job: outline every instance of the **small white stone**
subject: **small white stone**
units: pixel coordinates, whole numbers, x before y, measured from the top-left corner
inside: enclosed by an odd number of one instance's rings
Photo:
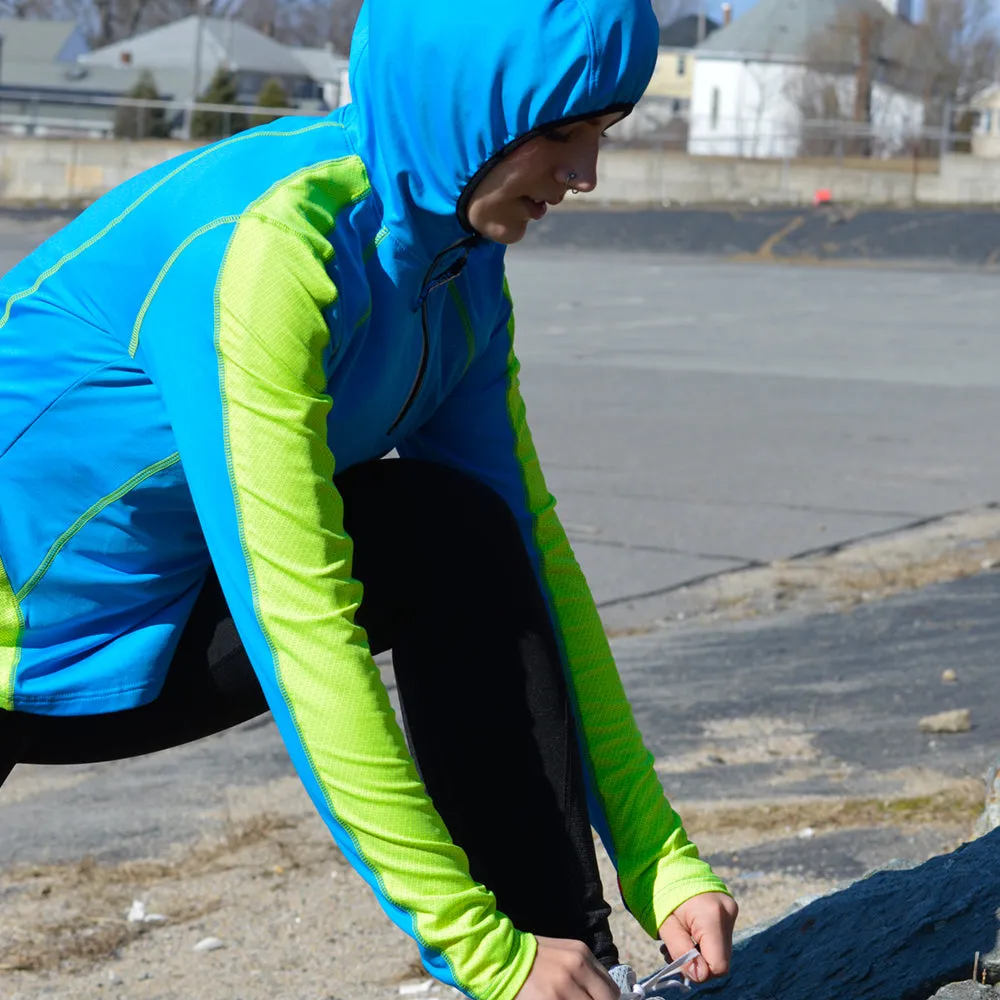
[[[225,947],[225,943],[216,937],[207,937],[198,942],[192,949],[197,952],[207,952],[217,950]]]
[[[127,915],[127,921],[131,923],[134,922],[144,922],[146,919],[145,904],[142,900],[133,900]]]
[[[957,680],[957,674],[953,669],[947,668],[942,673],[941,679],[943,683],[955,683]]]
[[[429,979],[420,983],[403,984],[399,988],[399,994],[403,996],[412,995],[418,995],[428,992],[434,984],[435,981]]]
[[[806,827],[798,831],[797,836],[801,839],[809,839],[815,836],[815,830],[810,827]]]

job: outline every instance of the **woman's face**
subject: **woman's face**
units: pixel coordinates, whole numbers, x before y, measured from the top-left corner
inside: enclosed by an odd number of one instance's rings
[[[570,189],[588,193],[597,186],[596,168],[601,135],[622,117],[620,111],[545,131],[519,147],[496,164],[477,186],[468,206],[468,220],[479,234],[498,243],[512,245],[524,237],[529,222],[543,217],[549,205],[559,204]]]

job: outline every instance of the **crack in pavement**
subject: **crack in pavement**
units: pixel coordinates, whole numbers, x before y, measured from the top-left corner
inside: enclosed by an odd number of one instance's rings
[[[922,517],[901,526],[893,526],[794,553],[778,561],[785,563],[792,563],[818,556],[832,556],[851,548],[872,541],[906,533],[978,510],[1000,510],[1000,502],[993,501],[960,510]],[[763,568],[773,563],[753,560],[739,565],[705,573],[692,578],[655,589],[603,600],[597,603],[598,608],[610,608],[633,602],[659,598],[713,580],[737,574],[746,570]]]
[[[612,494],[597,489],[567,488],[558,491],[560,497],[575,496],[594,496],[605,498],[632,500],[651,500],[672,505],[730,509],[757,509],[780,510],[822,514],[841,514],[851,516],[865,516],[915,519],[925,516],[919,512],[906,510],[887,510],[832,506],[764,500],[758,501],[717,500],[677,497],[655,493],[616,491]],[[547,462],[548,469],[558,467],[558,463]],[[565,469],[576,471],[576,466],[560,466]]]
[[[709,553],[673,547],[648,544],[635,544],[617,540],[607,539],[597,539],[577,534],[567,528],[567,534],[572,538],[574,545],[591,545],[630,551],[639,551],[652,552],[670,555],[688,556],[706,560],[732,562],[748,565],[747,561],[748,557],[731,555],[720,553]],[[762,566],[768,564],[754,560],[751,564]]]

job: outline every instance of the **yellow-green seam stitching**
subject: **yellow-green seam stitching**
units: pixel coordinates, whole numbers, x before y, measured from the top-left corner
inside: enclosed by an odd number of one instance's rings
[[[227,216],[215,220],[203,226],[188,236],[174,251],[168,259],[154,281],[136,317],[128,352],[130,357],[134,357],[138,347],[141,326],[147,312],[162,282],[173,265],[186,248],[201,235],[219,226],[235,222],[240,216]]]
[[[463,373],[468,370],[475,356],[475,335],[468,312],[454,282],[448,284],[448,290],[459,314],[467,340],[468,354],[466,365]]]
[[[30,287],[14,294],[8,298],[3,315],[0,319],[0,330],[4,327],[10,316],[12,306],[22,299],[36,292],[47,279],[55,274],[68,262],[98,242],[159,188],[192,165],[217,150],[220,145],[225,146],[236,142],[265,137],[290,137],[304,134],[315,129],[327,127],[343,128],[343,124],[325,121],[300,129],[288,132],[276,131],[254,132],[232,137],[223,143],[211,146],[186,161],[147,190],[101,230],[74,250],[67,254],[51,267],[42,273]]]
[[[127,481],[111,493],[97,501],[55,540],[36,570],[16,595],[18,602],[22,602],[40,580],[65,544],[89,521],[105,508],[129,492],[146,479],[179,461],[179,453],[175,452],[135,474]]]

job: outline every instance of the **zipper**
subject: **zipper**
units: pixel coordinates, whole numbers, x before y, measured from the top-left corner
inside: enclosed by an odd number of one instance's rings
[[[419,366],[416,376],[409,393],[403,406],[386,434],[391,435],[403,420],[411,409],[419,393],[425,376],[429,354],[429,337],[427,313],[427,302],[425,297],[421,305],[422,329],[422,347]]]
[[[402,408],[387,431],[387,436],[391,435],[405,418],[416,401],[426,374],[430,350],[430,342],[427,303],[430,293],[452,282],[465,269],[470,251],[481,239],[477,236],[464,238],[440,253],[432,263],[425,278],[424,285],[418,300],[418,307],[421,311],[422,343],[420,360],[416,376]],[[461,256],[447,267],[438,277],[432,279],[431,276],[440,259],[454,250],[462,250]]]

